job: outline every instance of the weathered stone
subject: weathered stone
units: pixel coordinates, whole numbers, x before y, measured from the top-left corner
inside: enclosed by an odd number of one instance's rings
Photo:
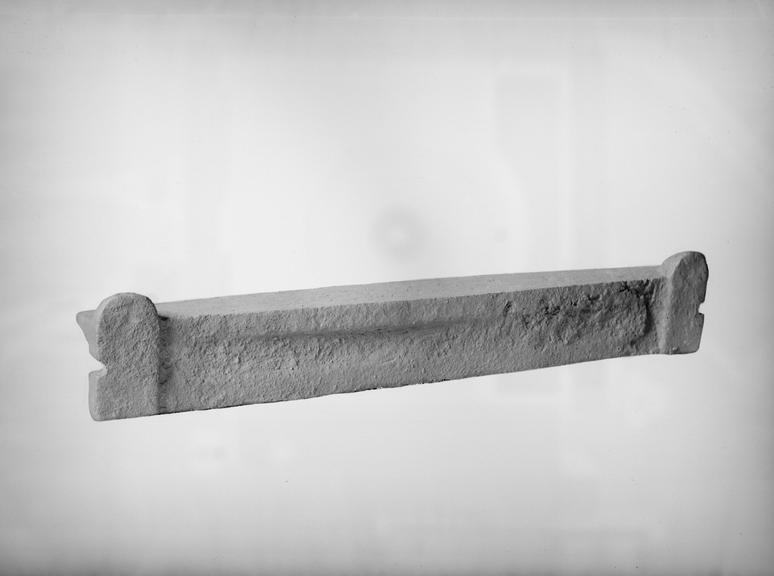
[[[94,419],[101,420],[295,399],[538,368],[613,357],[659,353],[686,353],[698,350],[704,317],[697,310],[704,299],[708,272],[704,257],[695,251],[673,255],[660,266],[422,280],[227,297],[157,304],[138,294],[118,294],[105,299],[96,310],[78,313],[77,320],[88,340],[92,355],[106,367],[90,374],[90,410]]]

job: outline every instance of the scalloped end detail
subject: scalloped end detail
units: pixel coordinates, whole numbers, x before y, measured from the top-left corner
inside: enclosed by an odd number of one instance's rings
[[[94,312],[82,312],[76,317],[89,343],[90,351],[95,358],[104,364],[105,368],[89,373],[89,408],[93,419],[98,421],[158,414],[158,406],[160,331],[159,319],[154,304],[146,296],[130,293],[121,293],[106,298]]]
[[[708,277],[708,267],[704,255],[698,252],[681,252],[666,259],[662,265],[666,280],[664,297],[663,312],[660,319],[659,332],[659,348],[662,353],[669,354],[692,353],[699,349],[705,316],[699,312],[699,306],[705,300]]]

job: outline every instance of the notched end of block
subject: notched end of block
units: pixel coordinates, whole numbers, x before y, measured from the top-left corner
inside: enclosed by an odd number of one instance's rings
[[[106,367],[89,374],[89,407],[93,420],[107,420],[159,414],[160,324],[155,306],[146,296],[130,293],[121,293],[105,298],[96,310],[79,313],[76,318],[89,344],[90,353]]]
[[[708,268],[704,255],[698,252],[683,252],[674,255],[663,262],[662,267],[665,278],[663,308],[658,328],[660,352],[667,354],[691,353],[699,350],[704,320],[704,315],[699,312],[699,308],[705,299],[708,276]]]

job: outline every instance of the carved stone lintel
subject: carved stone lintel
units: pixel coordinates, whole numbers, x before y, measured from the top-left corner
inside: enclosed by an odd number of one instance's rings
[[[697,310],[704,300],[708,272],[704,256],[695,251],[670,256],[661,266],[433,279],[236,296],[157,304],[138,294],[124,293],[106,298],[96,310],[78,313],[77,320],[88,340],[91,354],[106,367],[90,374],[90,411],[95,420],[113,419],[295,399],[546,367],[621,356],[695,352],[699,346],[704,318]]]

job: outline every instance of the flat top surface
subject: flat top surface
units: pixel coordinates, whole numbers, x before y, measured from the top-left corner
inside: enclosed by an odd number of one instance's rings
[[[660,266],[637,267],[491,275],[414,280],[360,285],[338,286],[310,289],[241,295],[162,303],[156,304],[159,314],[166,316],[192,316],[214,314],[245,313],[337,306],[371,303],[406,301],[522,291],[552,287],[634,280],[658,276],[662,273]]]

